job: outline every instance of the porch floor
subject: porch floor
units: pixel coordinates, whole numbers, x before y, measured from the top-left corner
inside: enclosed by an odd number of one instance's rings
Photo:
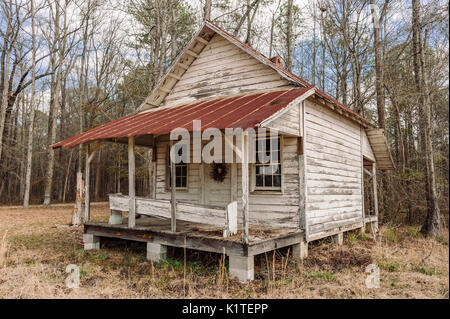
[[[129,228],[127,218],[124,218],[122,224],[113,225],[106,222],[91,222],[85,223],[84,232],[99,237],[121,238],[127,240],[150,242],[156,243],[164,245],[220,253],[226,253],[227,255],[248,256],[252,256],[279,248],[299,243],[302,237],[303,232],[297,229],[291,228],[279,228],[259,226],[249,226],[249,245],[243,245],[242,240],[242,234],[239,229],[237,234],[229,237],[223,237],[223,229],[216,227],[197,223],[181,221],[177,221],[177,232],[170,232],[170,220],[142,215],[136,220],[136,226],[133,228]]]

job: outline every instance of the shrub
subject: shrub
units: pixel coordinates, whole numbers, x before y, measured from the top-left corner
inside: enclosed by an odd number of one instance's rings
[[[385,232],[385,236],[388,241],[393,243],[397,243],[397,230],[394,228],[387,228]]]
[[[311,279],[317,278],[326,280],[331,281],[336,279],[334,274],[330,272],[326,272],[326,271],[324,272],[314,272],[306,273],[305,276],[306,278]]]
[[[437,273],[436,269],[432,268],[422,267],[418,267],[417,266],[416,271],[426,275],[433,276],[431,275],[436,275]]]
[[[408,236],[412,238],[419,238],[423,237],[422,233],[420,233],[419,229],[415,228],[417,227],[409,226],[408,229]]]

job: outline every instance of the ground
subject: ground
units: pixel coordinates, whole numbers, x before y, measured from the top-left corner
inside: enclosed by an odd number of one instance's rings
[[[147,261],[145,257],[145,244],[116,241],[103,241],[101,251],[84,251],[80,243],[82,229],[70,227],[73,205],[55,205],[47,210],[36,206],[26,211],[20,207],[0,207],[0,298],[249,298],[449,298],[449,257],[448,236],[437,240],[424,239],[415,227],[403,227],[392,225],[382,225],[375,242],[370,234],[346,233],[342,248],[328,240],[324,240],[310,244],[309,257],[302,263],[293,260],[289,248],[258,256],[255,260],[255,281],[245,284],[229,279],[226,264],[222,255],[179,249],[169,249],[168,260],[158,263]],[[370,264],[376,264],[380,270],[380,288],[366,288],[366,267]],[[80,267],[80,288],[68,288],[66,284],[66,268],[70,263]],[[108,218],[108,207],[106,203],[94,203],[92,209],[93,220],[104,221]]]

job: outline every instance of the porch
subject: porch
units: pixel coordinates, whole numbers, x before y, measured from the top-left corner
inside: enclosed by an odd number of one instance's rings
[[[237,223],[233,223],[235,212],[233,203],[223,208],[184,203],[177,203],[177,218],[176,231],[171,231],[170,206],[170,201],[158,200],[140,197],[135,197],[135,226],[129,227],[128,210],[129,196],[118,194],[110,194],[110,201],[111,214],[108,222],[89,221],[84,223],[84,233],[83,238],[85,250],[100,249],[101,238],[113,238],[147,243],[147,259],[157,262],[167,258],[167,246],[224,254],[229,257],[229,270],[230,276],[244,282],[254,279],[254,256],[283,247],[292,246],[292,254],[294,258],[304,259],[307,254],[307,244],[304,239],[304,232],[297,228],[271,227],[260,225],[250,227],[248,235],[248,243],[244,243],[242,239],[242,230],[237,230]]]

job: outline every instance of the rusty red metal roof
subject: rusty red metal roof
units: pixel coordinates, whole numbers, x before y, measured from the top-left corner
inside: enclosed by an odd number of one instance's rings
[[[210,128],[224,129],[229,128],[240,128],[245,129],[254,127],[277,112],[285,108],[296,99],[306,95],[310,92],[312,88],[296,88],[292,89],[249,93],[231,96],[226,96],[169,107],[156,108],[148,111],[127,116],[117,119],[52,145],[50,147],[73,147],[77,145],[97,140],[111,139],[150,134],[157,135],[169,134],[173,129],[182,128],[193,131],[193,120],[201,120],[201,131]]]

